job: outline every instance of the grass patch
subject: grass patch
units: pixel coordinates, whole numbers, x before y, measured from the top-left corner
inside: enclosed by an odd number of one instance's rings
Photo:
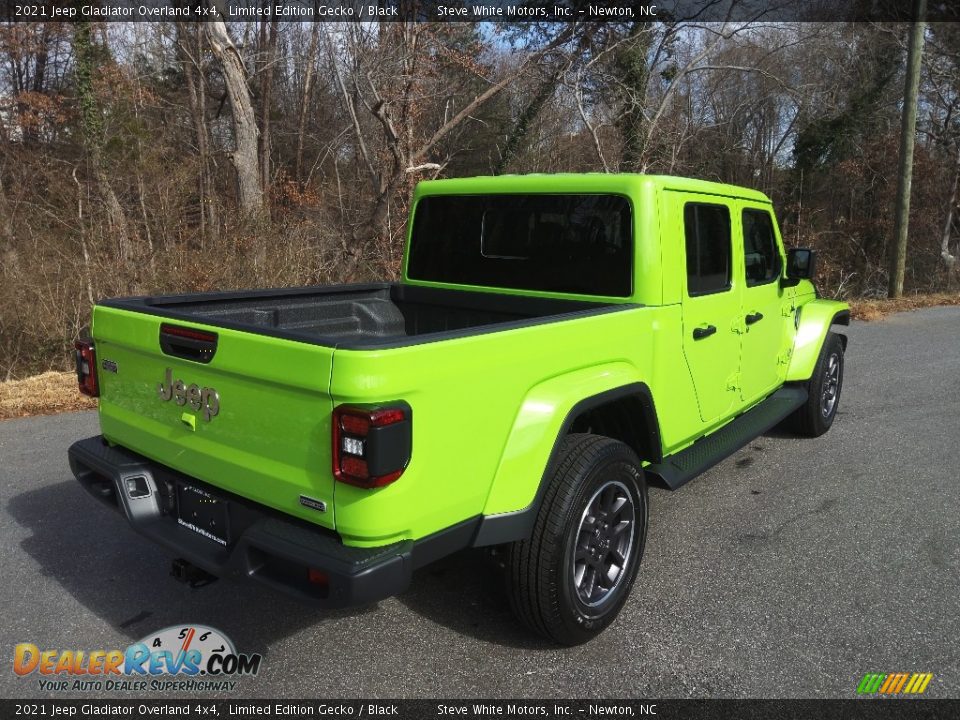
[[[853,319],[864,321],[873,321],[880,320],[890,314],[937,306],[960,305],[960,293],[936,293],[934,294],[910,295],[895,299],[853,299],[848,301],[851,307],[851,315]]]
[[[80,394],[75,373],[51,371],[23,379],[0,382],[0,420],[23,417],[93,409],[97,407],[97,400]]]

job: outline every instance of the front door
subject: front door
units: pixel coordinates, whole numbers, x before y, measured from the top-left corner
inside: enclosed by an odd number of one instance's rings
[[[769,207],[746,207],[740,209],[740,224],[742,240],[739,244],[743,259],[743,285],[742,302],[745,330],[743,337],[740,376],[744,404],[752,404],[771,392],[779,385],[784,366],[779,361],[793,316],[783,313],[783,293],[779,281],[783,264],[773,216]]]
[[[733,414],[740,402],[738,377],[742,326],[740,284],[735,278],[732,224],[733,202],[722,198],[685,193],[672,193],[672,215],[682,221],[686,263],[682,313],[684,353],[695,387],[701,418],[706,423],[712,423]]]

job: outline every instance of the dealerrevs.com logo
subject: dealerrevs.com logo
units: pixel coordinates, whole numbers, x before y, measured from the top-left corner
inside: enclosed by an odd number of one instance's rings
[[[15,646],[13,669],[18,676],[38,676],[39,689],[46,691],[229,691],[235,689],[239,677],[258,675],[263,655],[238,653],[230,639],[223,633],[211,627],[193,624],[169,627],[150,635],[124,649],[74,650],[41,649],[33,643],[21,643]]]

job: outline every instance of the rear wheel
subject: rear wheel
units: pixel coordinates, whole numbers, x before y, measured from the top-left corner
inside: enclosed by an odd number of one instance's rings
[[[817,437],[827,432],[835,419],[839,403],[843,380],[844,358],[843,345],[839,335],[829,332],[823,344],[813,376],[807,384],[808,390],[808,401],[791,416],[791,423],[794,430],[800,434],[810,437]]]
[[[582,643],[596,636],[616,618],[632,587],[644,549],[648,515],[647,494],[639,460],[628,446],[612,439],[586,434],[571,434],[564,439],[530,539],[512,544],[507,561],[513,610],[532,629],[560,644],[571,645]]]

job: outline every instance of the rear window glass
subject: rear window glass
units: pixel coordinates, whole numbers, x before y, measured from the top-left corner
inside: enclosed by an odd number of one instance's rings
[[[419,280],[515,289],[605,296],[628,297],[632,290],[632,229],[630,203],[625,197],[613,195],[486,195],[482,196],[434,196],[423,198],[416,207],[408,264],[408,277]]]

